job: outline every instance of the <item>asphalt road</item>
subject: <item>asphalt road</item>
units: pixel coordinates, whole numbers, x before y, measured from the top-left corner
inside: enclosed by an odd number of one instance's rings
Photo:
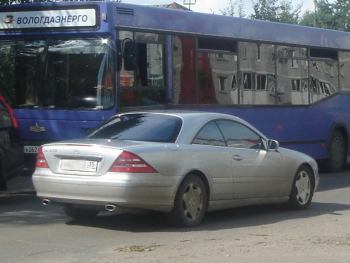
[[[133,215],[121,214],[100,216],[92,221],[84,223],[74,222],[66,217],[59,206],[52,205],[44,207],[36,197],[25,192],[0,195],[0,262],[159,262],[285,262],[350,262],[350,169],[340,174],[322,174],[318,192],[314,195],[314,201],[310,209],[302,211],[293,211],[278,205],[241,208],[209,213],[199,227],[187,229],[169,227],[162,215],[154,213]]]

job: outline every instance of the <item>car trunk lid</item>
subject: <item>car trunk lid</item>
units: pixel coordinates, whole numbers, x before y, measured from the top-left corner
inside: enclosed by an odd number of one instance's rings
[[[97,176],[102,175],[109,171],[114,162],[123,151],[124,150],[132,146],[142,144],[142,142],[120,141],[104,140],[100,139],[98,140],[80,140],[63,142],[45,145],[43,147],[43,152],[50,170],[54,173],[60,174],[75,175]]]

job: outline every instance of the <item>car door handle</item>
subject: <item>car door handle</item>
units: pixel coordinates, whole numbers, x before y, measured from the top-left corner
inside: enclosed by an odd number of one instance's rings
[[[239,155],[235,155],[234,154],[233,159],[237,161],[241,161],[242,159],[243,158]]]

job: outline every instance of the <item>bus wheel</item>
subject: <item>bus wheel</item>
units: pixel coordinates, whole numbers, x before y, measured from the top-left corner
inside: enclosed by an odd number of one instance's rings
[[[347,143],[345,138],[343,132],[338,129],[334,131],[333,135],[332,135],[329,147],[329,158],[327,162],[327,170],[330,172],[338,172],[344,169],[345,163],[346,163],[346,159]]]

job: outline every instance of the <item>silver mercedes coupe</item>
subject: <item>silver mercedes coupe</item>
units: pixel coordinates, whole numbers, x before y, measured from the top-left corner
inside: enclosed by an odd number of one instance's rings
[[[260,132],[242,119],[227,114],[199,112],[164,111],[124,113],[116,115],[84,139],[46,144],[39,148],[33,180],[37,194],[42,200],[43,204],[56,203],[62,204],[67,215],[78,220],[94,217],[103,209],[111,212],[126,209],[154,210],[166,213],[171,223],[184,226],[193,226],[199,224],[207,211],[257,204],[274,203],[288,203],[292,208],[301,209],[309,207],[319,179],[317,163],[310,157],[301,153],[279,147],[278,142],[267,138]]]

